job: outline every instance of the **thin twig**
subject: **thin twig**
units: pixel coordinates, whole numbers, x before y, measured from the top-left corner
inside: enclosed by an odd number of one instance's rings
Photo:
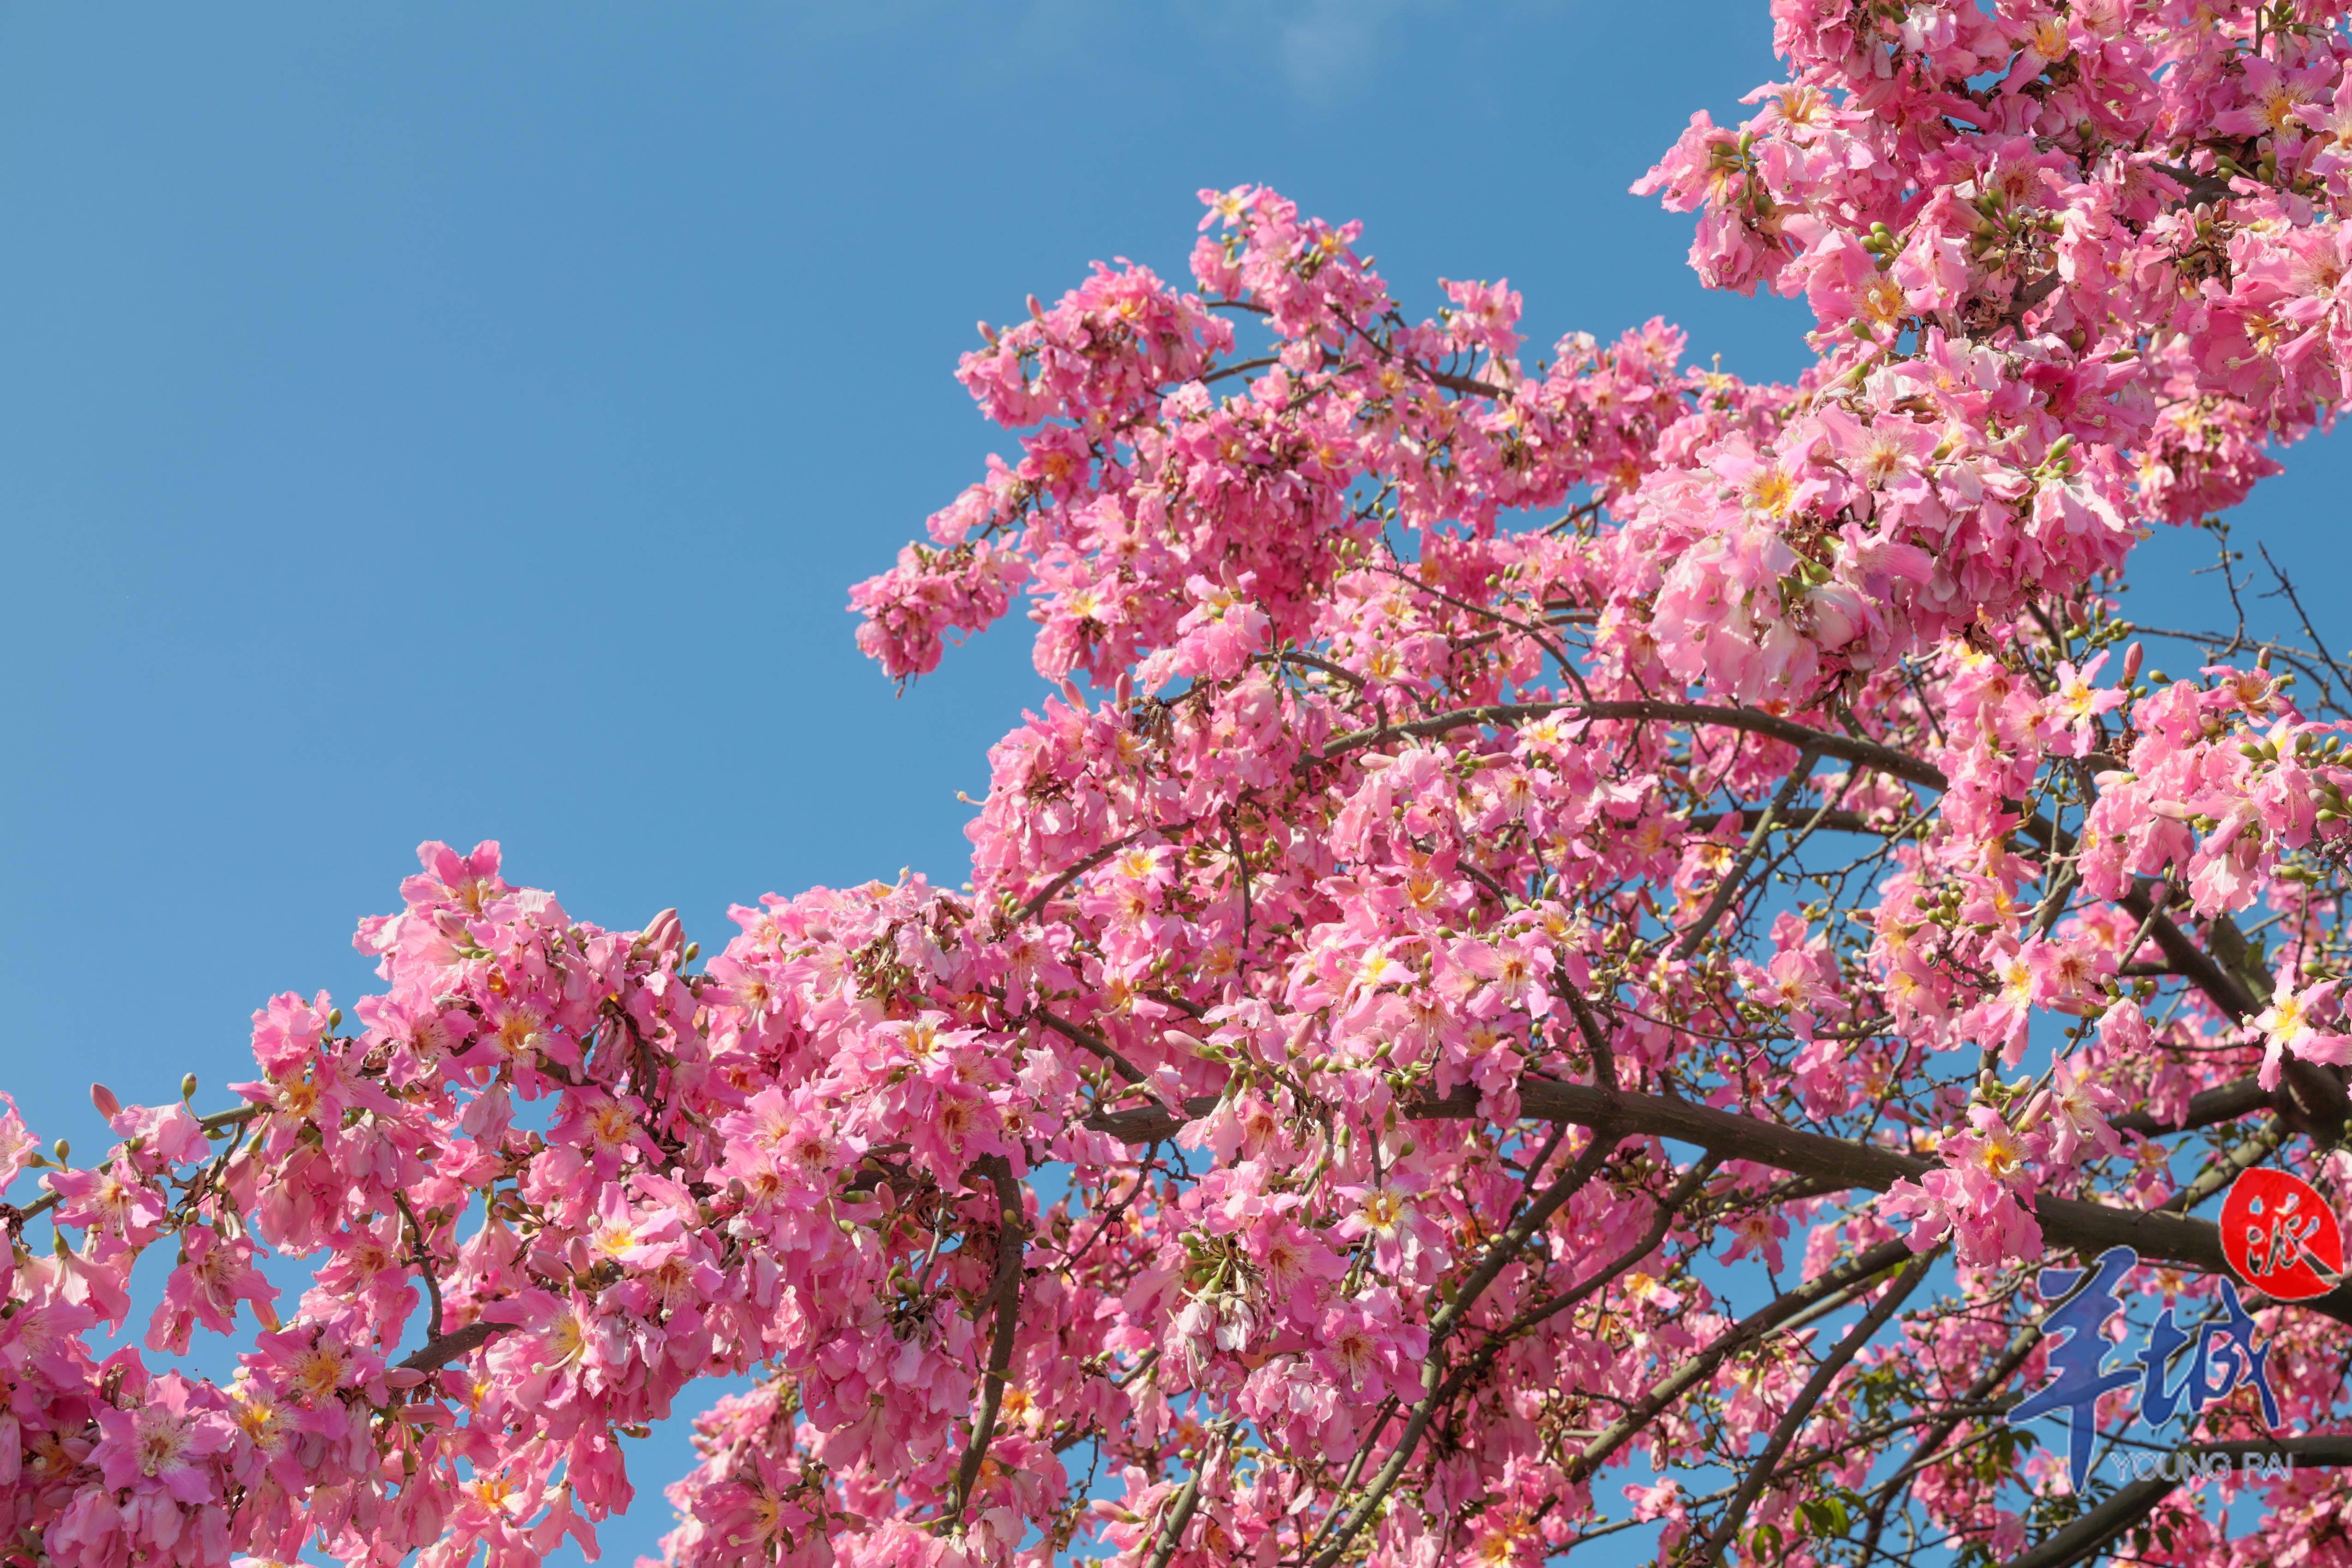
[[[1717,884],[1707,905],[1679,940],[1674,956],[1687,962],[1738,894],[1776,820],[1789,811],[1799,793],[1809,784],[1811,771],[1820,758],[1816,749],[1809,748],[1802,752],[1799,760],[1759,818],[1737,861]]]

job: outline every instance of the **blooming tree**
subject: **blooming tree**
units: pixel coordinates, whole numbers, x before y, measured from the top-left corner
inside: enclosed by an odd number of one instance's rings
[[[2292,1305],[2248,1294],[2277,1412],[2249,1384],[2126,1435],[2129,1389],[2094,1410],[2100,1449],[2291,1457],[2294,1471],[2194,1492],[2163,1475],[2077,1482],[2062,1434],[2002,1419],[2064,1365],[2042,1271],[2130,1246],[2141,1316],[2190,1323],[2224,1302],[2221,1237],[2198,1213],[2240,1170],[2268,1162],[2345,1198],[2352,688],[2310,630],[2187,639],[2189,677],[2157,674],[2116,600],[2133,546],[2159,526],[2210,522],[2352,395],[2352,40],[2326,0],[1776,0],[1780,82],[1735,129],[1701,115],[1637,188],[1699,215],[1693,263],[1711,286],[1805,297],[1819,361],[1791,387],[1691,369],[1668,326],[1528,352],[1507,285],[1449,281],[1436,319],[1409,318],[1340,226],[1255,187],[1208,193],[1189,287],[1108,267],[964,356],[961,381],[1019,444],[854,598],[863,647],[902,681],[1026,595],[1052,698],[995,747],[966,892],[917,879],[761,899],[706,960],[667,912],[639,932],[604,931],[505,877],[497,846],[427,847],[395,913],[361,925],[384,988],[351,1007],[286,994],[255,1015],[257,1074],[227,1109],[98,1102],[122,1141],[87,1166],[0,1118],[11,1250],[0,1254],[0,1535],[10,1562],[93,1568],[254,1559],[530,1564],[630,1503],[625,1445],[705,1375],[754,1374],[696,1423],[700,1466],[670,1488],[669,1563],[1037,1564],[1076,1552],[1136,1565],[1530,1564],[1639,1526],[1671,1563],[2352,1563],[2344,1386],[2352,1288]],[[243,1335],[226,1383],[152,1366],[203,1335]],[[146,1254],[172,1264],[139,1347],[129,1280]],[[309,1289],[287,1301],[259,1267],[269,1253],[309,1260]]]

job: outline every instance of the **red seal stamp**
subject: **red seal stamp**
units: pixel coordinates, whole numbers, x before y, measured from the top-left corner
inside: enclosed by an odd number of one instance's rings
[[[2226,1197],[2220,1224],[2226,1262],[2242,1282],[2278,1301],[2304,1301],[2330,1293],[2343,1281],[2344,1249],[2341,1225],[2322,1194],[2304,1179],[2283,1170],[2254,1167],[2236,1177]]]

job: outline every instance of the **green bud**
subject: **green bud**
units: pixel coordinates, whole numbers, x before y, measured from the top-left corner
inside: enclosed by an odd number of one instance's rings
[[[190,1072],[184,1076],[181,1085],[181,1092],[184,1102],[193,1099],[198,1085],[198,1081],[195,1073]]]
[[[70,1157],[70,1145],[68,1140],[61,1138],[55,1142],[53,1148],[54,1158],[61,1165]]]

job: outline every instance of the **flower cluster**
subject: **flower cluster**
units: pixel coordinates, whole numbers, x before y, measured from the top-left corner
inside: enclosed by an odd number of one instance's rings
[[[2318,3],[1780,1],[1775,38],[1790,74],[1736,130],[1699,118],[1643,184],[1698,216],[1702,277],[1807,297],[1821,361],[1791,387],[1694,370],[1664,323],[1528,357],[1507,283],[1451,280],[1434,317],[1408,316],[1358,245],[1264,188],[1208,192],[1187,293],[1125,262],[982,340],[960,380],[1019,444],[852,600],[865,649],[903,680],[1027,596],[1048,696],[993,748],[964,893],[916,879],[760,898],[707,961],[674,914],[611,932],[504,878],[498,847],[425,846],[398,912],[361,925],[384,988],[352,1007],[287,994],[254,1016],[257,1078],[225,1110],[99,1101],[121,1143],[83,1166],[0,1113],[8,1249],[0,1334],[0,1534],[26,1559],[87,1568],[252,1559],[529,1565],[630,1503],[625,1446],[702,1377],[749,1377],[700,1419],[666,1562],[957,1568],[1101,1553],[1135,1567],[1527,1564],[1632,1524],[1699,1562],[1874,1563],[1902,1536],[2010,1555],[2067,1505],[2065,1470],[1987,1419],[2007,1386],[2043,1370],[2020,1274],[2129,1228],[2153,1299],[2185,1322],[2217,1296],[2219,1236],[2196,1212],[2238,1168],[2273,1158],[2345,1197],[2352,685],[2326,653],[2233,635],[2180,681],[2156,675],[2117,600],[2134,543],[2231,502],[2352,392],[2339,255],[2352,159],[2352,39]],[[2330,1492],[2281,1480],[2250,1535],[2175,1500],[2134,1550],[2155,1563],[2350,1562]],[[2312,1462],[2352,1456],[2339,1378],[2352,1291],[2293,1307],[2256,1301],[2280,1403]],[[140,1346],[116,1346],[147,1253],[172,1260]],[[155,1367],[210,1338],[247,1343],[224,1377]],[[2207,1411],[2200,1437],[2259,1443],[2258,1410]],[[270,1259],[304,1259],[309,1288],[281,1301]],[[1705,1496],[1668,1474],[1713,1465],[1738,1479]]]

